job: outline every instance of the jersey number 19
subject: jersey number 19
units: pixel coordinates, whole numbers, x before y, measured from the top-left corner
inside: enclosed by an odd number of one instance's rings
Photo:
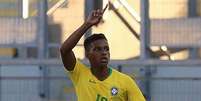
[[[108,101],[108,99],[107,98],[102,96],[98,94],[97,93],[96,101]]]

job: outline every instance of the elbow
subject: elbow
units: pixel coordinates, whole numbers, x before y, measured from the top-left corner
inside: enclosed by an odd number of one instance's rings
[[[62,45],[60,48],[60,53],[61,55],[67,53],[69,51]]]
[[[60,52],[61,56],[66,56],[66,55],[71,53],[73,51],[65,48],[67,47],[60,47]]]
[[[62,56],[66,56],[69,52],[64,48],[66,47],[60,47],[60,55]]]

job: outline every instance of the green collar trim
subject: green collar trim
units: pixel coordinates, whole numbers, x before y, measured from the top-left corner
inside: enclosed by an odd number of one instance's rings
[[[113,74],[112,73],[112,69],[110,68],[107,70],[109,71],[109,75]]]

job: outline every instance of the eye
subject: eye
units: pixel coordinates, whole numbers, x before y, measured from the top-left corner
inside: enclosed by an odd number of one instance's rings
[[[105,52],[106,51],[109,51],[109,47],[104,47]]]
[[[93,50],[98,52],[102,50],[100,47],[97,47],[93,49]]]
[[[98,52],[105,51],[109,51],[109,47],[107,46],[103,47],[96,47],[92,50]]]

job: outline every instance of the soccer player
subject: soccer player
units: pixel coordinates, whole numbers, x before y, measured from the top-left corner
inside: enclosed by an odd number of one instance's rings
[[[69,74],[75,88],[76,93],[78,98],[78,101],[145,101],[145,100],[140,90],[134,81],[130,77],[125,74],[121,73],[116,70],[111,68],[112,67],[108,67],[108,63],[110,59],[110,55],[108,42],[104,34],[94,34],[86,39],[84,42],[85,54],[88,59],[90,63],[90,67],[87,66],[82,63],[77,59],[76,58],[72,50],[76,45],[81,38],[89,28],[90,28],[94,25],[97,25],[101,20],[104,10],[94,10],[89,16],[85,22],[74,32],[70,35],[68,39],[63,43],[60,49],[62,60],[65,68]]]

